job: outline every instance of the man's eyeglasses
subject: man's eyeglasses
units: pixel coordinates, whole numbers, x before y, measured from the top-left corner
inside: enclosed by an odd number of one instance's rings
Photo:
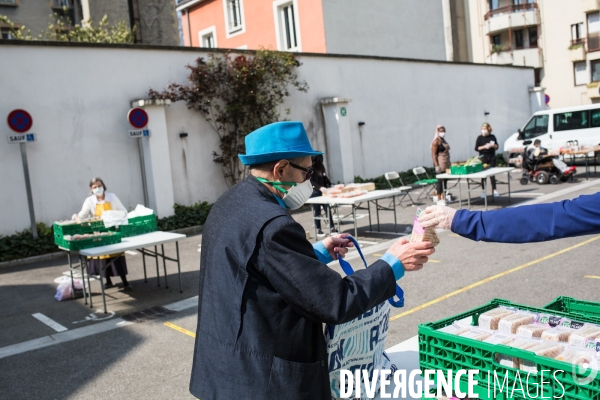
[[[304,182],[305,181],[309,180],[312,176],[314,172],[313,167],[305,168],[298,165],[288,161],[290,165],[294,168],[298,169],[305,172],[306,174],[305,178]]]

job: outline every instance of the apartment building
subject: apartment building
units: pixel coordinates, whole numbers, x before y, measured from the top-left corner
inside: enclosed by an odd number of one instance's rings
[[[250,49],[267,48],[285,51],[399,57],[438,60],[467,61],[466,44],[466,20],[464,0],[379,0],[375,1],[355,0],[180,0],[177,9],[182,15],[182,32],[185,46]]]
[[[559,108],[600,102],[600,93],[597,86],[600,80],[600,4],[598,0],[470,0],[468,5],[470,49],[471,61],[478,63],[523,66],[533,67],[536,87],[543,88],[548,108]]]
[[[91,19],[96,24],[107,14],[109,24],[115,24],[123,20],[130,26],[136,26],[136,43],[147,44],[176,46],[180,44],[178,19],[174,7],[174,0],[0,0],[0,14],[5,15],[18,27],[25,26],[35,38],[44,30],[48,28],[48,23],[54,23],[53,13],[65,16],[74,24],[79,24],[83,21]],[[12,39],[9,30],[0,24],[1,39]]]

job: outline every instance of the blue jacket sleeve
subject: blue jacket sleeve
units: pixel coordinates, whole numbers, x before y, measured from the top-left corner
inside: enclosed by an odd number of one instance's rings
[[[330,262],[334,261],[330,254],[325,247],[321,241],[318,242],[314,244],[313,245],[313,249],[317,257],[322,263],[326,264]]]
[[[600,192],[592,195],[584,195],[575,199],[552,203],[531,205],[483,212],[477,211],[459,210],[453,220],[451,230],[464,237],[478,241],[513,243],[539,242],[577,236],[600,233]]]

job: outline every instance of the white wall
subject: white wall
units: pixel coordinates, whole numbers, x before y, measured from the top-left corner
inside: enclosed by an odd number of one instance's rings
[[[375,1],[355,0],[322,0],[327,53],[338,54],[354,54],[439,60],[446,60],[446,52],[442,0],[379,0]]]
[[[99,47],[11,45],[0,43],[1,92],[11,94],[0,96],[0,120],[15,108],[23,108],[32,114],[34,121],[32,132],[38,133],[38,143],[27,145],[37,221],[49,222],[72,215],[79,210],[88,192],[89,178],[100,175],[128,208],[143,202],[139,160],[135,141],[126,137],[129,126],[126,117],[131,101],[147,97],[148,89],[164,89],[170,82],[187,83],[187,71],[184,66],[207,54],[195,49],[152,49]],[[320,99],[334,97],[352,98],[348,111],[353,147],[354,173],[366,178],[378,176],[388,171],[403,170],[419,165],[431,165],[429,147],[436,124],[446,125],[453,160],[465,159],[473,154],[473,144],[483,121],[491,122],[498,139],[502,141],[522,125],[530,115],[528,88],[534,85],[531,69],[451,63],[322,56],[302,56],[299,75],[311,85],[308,93],[294,92],[281,109],[291,108],[289,119],[303,121],[315,148],[325,149],[325,134]],[[175,201],[183,205],[205,200],[213,203],[226,188],[219,165],[212,163],[212,152],[218,149],[218,136],[201,115],[182,104],[173,104],[166,109],[169,148],[171,169]],[[0,137],[0,162],[4,173],[0,175],[0,235],[28,228],[29,220],[19,149]],[[5,136],[10,132],[5,124],[0,124],[0,135]],[[359,134],[358,121],[366,122]],[[181,132],[188,132],[186,140],[179,137]]]

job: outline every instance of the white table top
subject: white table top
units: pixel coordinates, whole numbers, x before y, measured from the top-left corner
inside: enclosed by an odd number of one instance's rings
[[[114,254],[136,249],[179,241],[187,237],[185,236],[187,235],[167,232],[157,231],[151,233],[123,238],[121,243],[120,243],[80,250],[79,249],[78,253],[85,256],[96,257],[110,254]]]
[[[419,353],[418,336],[415,336],[390,348],[386,349],[386,352],[389,357],[391,362],[397,366],[399,370],[405,370],[407,379],[410,375],[411,371],[416,370],[420,370],[419,359]],[[388,394],[393,393],[395,386],[392,379],[391,385],[386,388],[386,393]],[[415,399],[421,399],[421,397],[411,397],[407,387],[406,397],[402,398]],[[422,377],[420,374],[416,376],[415,382],[418,380],[423,381]],[[373,399],[377,400],[381,400],[381,393]]]
[[[496,168],[491,168],[480,172],[469,174],[458,175],[454,174],[449,174],[445,173],[436,175],[437,179],[483,179],[500,174],[509,172],[515,169],[514,167],[494,167]]]
[[[306,201],[306,204],[329,204],[354,205],[362,202],[376,200],[396,196],[401,194],[402,190],[398,189],[391,189],[389,190],[377,190],[371,191],[364,195],[348,198],[336,198],[324,196],[315,197],[310,199]]]

